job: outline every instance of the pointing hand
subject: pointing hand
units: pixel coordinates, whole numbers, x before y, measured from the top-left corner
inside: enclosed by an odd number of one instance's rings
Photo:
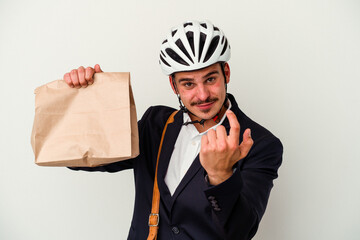
[[[226,114],[230,124],[230,131],[228,136],[226,132],[225,127],[221,125],[216,128],[216,130],[210,129],[207,134],[202,136],[201,142],[200,161],[207,173],[211,185],[218,185],[230,177],[233,172],[232,168],[236,162],[246,157],[252,146],[253,142],[250,129],[246,129],[243,135],[243,141],[239,145],[240,125],[235,114],[229,109]]]

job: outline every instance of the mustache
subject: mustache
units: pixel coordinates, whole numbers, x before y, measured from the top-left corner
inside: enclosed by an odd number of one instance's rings
[[[219,100],[219,99],[215,97],[213,98],[208,97],[206,100],[202,101],[193,102],[189,105],[193,106],[202,104],[207,103],[211,103]]]

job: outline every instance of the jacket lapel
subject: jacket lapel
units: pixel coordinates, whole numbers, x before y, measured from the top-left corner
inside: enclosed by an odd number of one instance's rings
[[[198,172],[201,168],[201,164],[199,160],[199,154],[195,159],[186,173],[182,179],[180,183],[176,189],[171,199],[171,205],[170,209],[172,208],[177,198],[182,191],[187,185],[191,180]]]

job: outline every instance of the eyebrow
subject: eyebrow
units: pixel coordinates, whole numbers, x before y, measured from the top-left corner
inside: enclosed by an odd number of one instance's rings
[[[219,71],[218,70],[214,70],[214,71],[208,73],[204,76],[202,77],[203,79],[208,77],[214,74],[219,74]],[[179,78],[179,83],[183,82],[184,81],[194,81],[194,79],[192,78],[181,78],[180,80]]]
[[[205,75],[203,78],[206,78],[214,74],[219,74],[219,71],[217,70],[215,70]]]

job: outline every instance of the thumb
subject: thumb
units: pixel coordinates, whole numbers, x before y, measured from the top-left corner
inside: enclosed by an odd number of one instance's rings
[[[250,150],[254,142],[252,138],[251,137],[251,131],[250,129],[246,129],[244,132],[243,136],[243,140],[241,144],[239,145],[240,153],[240,159],[242,159],[246,157]]]
[[[94,67],[95,73],[98,73],[103,72],[101,69],[99,64],[96,64]]]

